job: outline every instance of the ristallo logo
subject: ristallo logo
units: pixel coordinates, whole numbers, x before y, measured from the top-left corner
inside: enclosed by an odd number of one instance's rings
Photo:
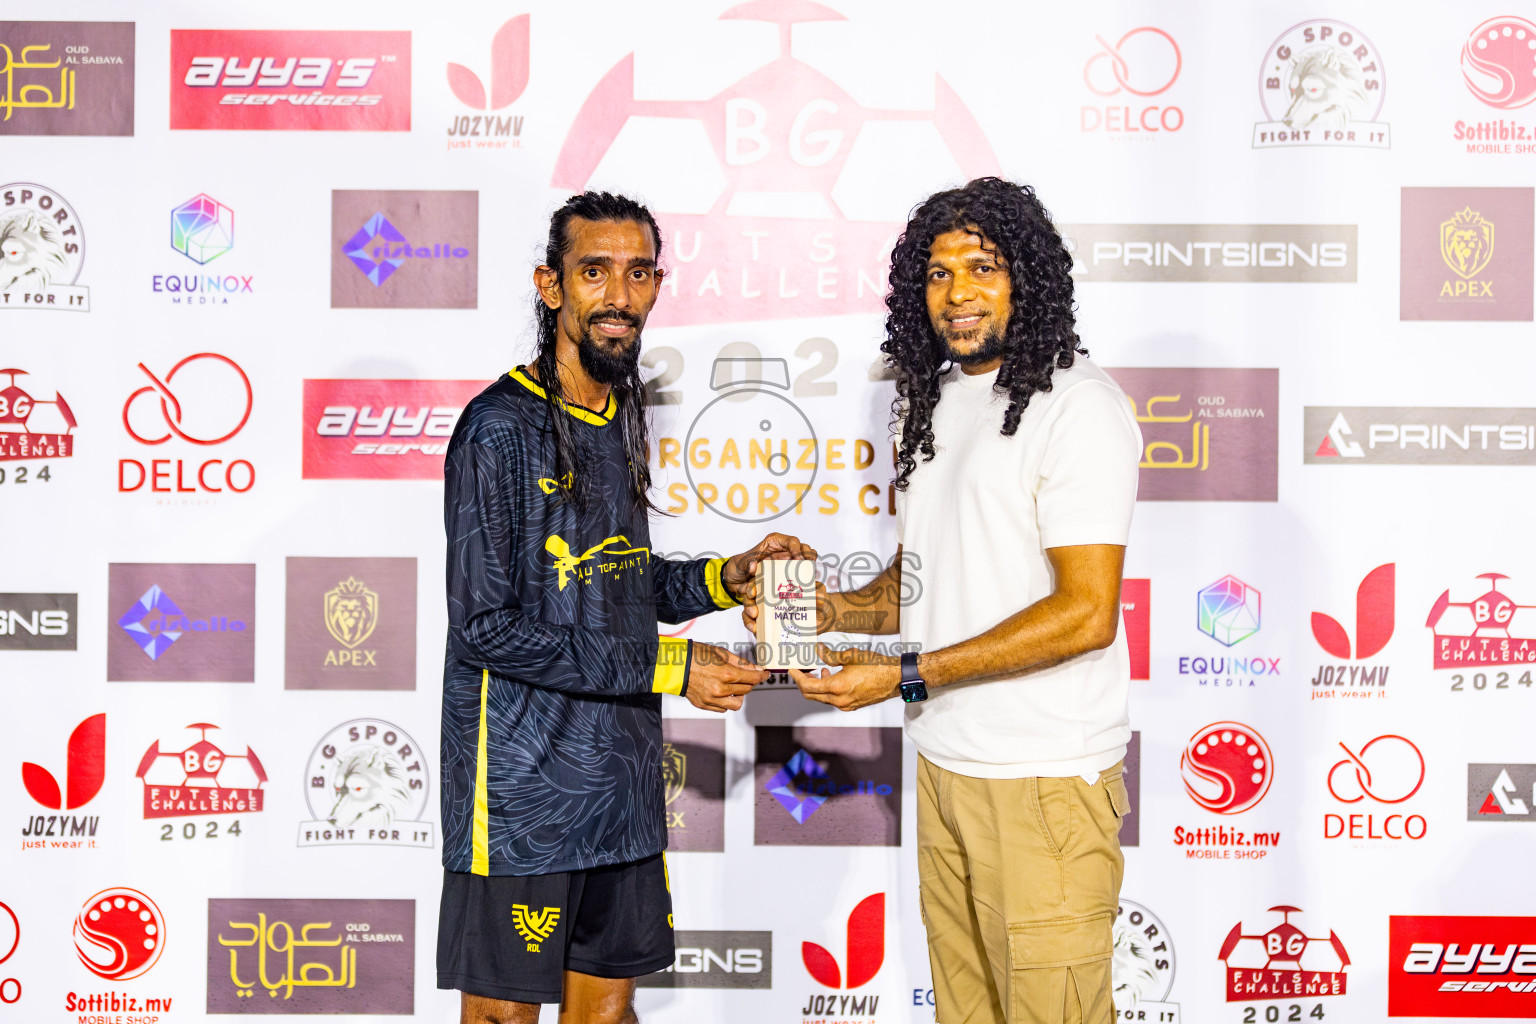
[[[630,53],[604,75],[586,99],[565,138],[550,181],[557,188],[581,191],[602,168],[621,168],[628,187],[649,197],[676,263],[666,281],[667,291],[688,301],[659,302],[647,323],[658,326],[882,312],[890,246],[910,210],[912,198],[931,188],[936,173],[962,180],[1000,172],[1000,165],[977,120],[946,81],[934,74],[932,109],[891,108],[870,104],[866,88],[854,95],[835,79],[840,62],[826,61],[832,75],[816,66],[810,53],[795,54],[795,23],[822,22],[817,31],[833,49],[851,42],[858,29],[843,15],[819,4],[770,5],[751,3],[727,9],[720,20],[765,22],[763,39],[778,35],[778,56],[707,98],[639,98],[636,94],[636,55]],[[687,60],[683,47],[732,45],[690,24],[688,35],[671,34],[671,52],[655,59]],[[892,151],[925,155],[921,160],[890,160]]]
[[[1365,662],[1379,654],[1391,639],[1395,626],[1395,563],[1388,563],[1377,567],[1365,576],[1356,591],[1354,646],[1347,629],[1328,613],[1316,612],[1311,613],[1311,631],[1316,642],[1327,654],[1339,660],[1342,664],[1322,664],[1311,681],[1313,699],[1334,697],[1338,695],[1363,696],[1373,692],[1379,697],[1385,697],[1389,665],[1349,665],[1349,661]]]
[[[1481,822],[1536,822],[1536,764],[1497,763],[1493,764],[1474,764],[1467,765],[1467,820]]]
[[[1269,908],[1269,913],[1282,915],[1282,922],[1259,934],[1244,933],[1242,921],[1234,925],[1224,941],[1218,956],[1226,967],[1225,996],[1227,1002],[1236,1002],[1342,996],[1347,992],[1347,971],[1351,960],[1341,939],[1331,928],[1326,937],[1311,937],[1290,920],[1291,915],[1304,913],[1299,907],[1281,905]],[[1303,1020],[1307,1007],[1301,1007],[1296,1014],[1296,1020]],[[1310,1015],[1320,1019],[1326,1015],[1320,1010]]]
[[[0,21],[0,44],[6,52],[4,113],[0,118],[0,135],[61,136],[132,136],[134,132],[135,78],[135,26],[133,22]]]
[[[861,900],[848,915],[846,926],[845,974],[836,956],[820,944],[808,941],[801,942],[801,958],[807,972],[821,986],[834,990],[857,989],[869,984],[879,972],[885,957],[885,893],[876,893]],[[802,1014],[806,1016],[846,1017],[851,1016],[873,1018],[877,1012],[879,995],[860,996],[814,993],[809,996]]]
[[[151,275],[151,293],[167,296],[171,305],[186,307],[228,307],[231,298],[254,293],[254,275],[245,274],[226,260],[207,270],[201,270],[233,251],[235,244],[235,210],[207,193],[200,193],[173,207],[170,216],[170,247],[197,266],[201,272],[171,270]]]
[[[203,352],[184,357],[160,376],[141,361],[137,366],[143,384],[129,393],[122,408],[122,421],[126,434],[141,446],[156,447],[174,442],[166,454],[179,453],[173,458],[121,458],[118,462],[118,493],[140,492],[197,497],[156,500],[161,504],[210,502],[209,495],[247,492],[255,485],[256,469],[248,458],[199,458],[196,449],[221,445],[238,435],[249,421],[254,405],[254,392],[249,377],[236,361],[219,353]]]
[[[80,962],[95,975],[114,981],[124,981],[139,977],[155,966],[166,944],[165,919],[159,907],[145,894],[135,889],[117,887],[103,890],[86,900],[75,921],[74,940]]]
[[[1146,138],[1152,133],[1180,131],[1186,121],[1183,109],[1171,103],[1146,103],[1148,99],[1161,96],[1174,86],[1182,69],[1182,53],[1173,35],[1155,26],[1142,26],[1131,29],[1112,42],[1101,35],[1095,35],[1096,48],[1085,64],[1082,77],[1089,92],[1099,98],[1080,107],[1081,132],[1102,132],[1116,138]]]
[[[107,623],[108,682],[250,682],[254,681],[255,619],[255,568],[254,564],[116,563],[109,565],[109,607],[123,610]]]
[[[171,30],[171,129],[409,131],[411,124],[411,33],[402,31],[319,31]]]
[[[1488,916],[1391,916],[1389,922],[1388,1017],[1529,1018],[1536,1014],[1536,918]]]
[[[1427,834],[1427,821],[1423,815],[1399,806],[1418,793],[1425,779],[1426,765],[1422,752],[1412,741],[1400,735],[1384,734],[1353,747],[1341,741],[1338,745],[1346,756],[1333,765],[1326,778],[1328,793],[1341,804],[1360,806],[1364,811],[1328,812],[1323,815],[1324,838],[1358,840],[1420,840]]]
[[[1385,64],[1372,42],[1357,28],[1330,18],[1303,22],[1286,30],[1266,51],[1259,75],[1260,97],[1266,120],[1254,126],[1252,148],[1296,146],[1338,146],[1390,149],[1390,125],[1379,120],[1385,96]]]
[[[1526,188],[1403,188],[1401,195],[1401,257],[1400,320],[1530,321],[1533,316],[1532,268],[1536,261],[1533,225],[1536,221],[1536,189]]]
[[[478,193],[474,191],[366,191],[332,190],[332,232],[331,307],[336,308],[476,308],[478,299]]]
[[[305,380],[303,388],[303,479],[404,479],[441,481],[448,442],[461,411],[489,382],[464,380]]]
[[[844,846],[900,846],[901,797],[901,755],[900,729],[885,727],[797,727],[759,726],[756,731],[755,845]]]
[[[454,116],[447,130],[449,149],[483,150],[520,148],[523,115],[497,114],[520,99],[528,84],[530,60],[530,15],[524,13],[505,22],[490,39],[489,90],[481,77],[469,67],[453,62],[447,63],[447,79],[453,95],[465,106],[480,113]]]

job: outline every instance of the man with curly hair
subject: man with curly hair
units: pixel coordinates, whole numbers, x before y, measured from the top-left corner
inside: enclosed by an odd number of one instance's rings
[[[890,568],[858,592],[820,595],[819,628],[833,631],[846,613],[921,649],[898,657],[821,648],[822,659],[842,670],[793,674],[806,697],[849,711],[902,695],[908,733],[918,748],[919,876],[939,1021],[943,1024],[1110,1024],[1112,934],[1123,867],[1117,831],[1130,806],[1121,768],[1128,741],[1129,657],[1119,624],[1121,577],[1142,448],[1133,409],[1113,380],[1088,360],[1075,331],[1071,258],[1032,188],[986,177],[931,197],[918,208],[892,254],[885,353],[897,379],[899,548]],[[901,607],[903,564],[924,570],[916,599]]]

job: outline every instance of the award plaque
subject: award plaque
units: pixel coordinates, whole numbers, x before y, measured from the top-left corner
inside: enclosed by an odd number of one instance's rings
[[[760,667],[780,671],[791,668],[810,670],[819,665],[816,655],[817,619],[814,561],[802,559],[792,560],[761,560],[758,568],[761,604],[757,620],[758,659]]]

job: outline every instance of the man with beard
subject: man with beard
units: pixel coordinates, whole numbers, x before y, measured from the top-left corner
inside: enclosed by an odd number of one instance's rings
[[[638,367],[641,331],[661,285],[660,234],[650,213],[635,201],[603,192],[573,196],[551,219],[545,262],[535,270],[538,353],[532,366],[514,368],[467,405],[451,439],[445,467],[448,618],[442,728],[444,879],[438,948],[438,985],[462,990],[461,1020],[467,1024],[533,1024],[545,1002],[561,1002],[563,1024],[619,1024],[633,1020],[634,978],[670,967],[674,957],[669,881],[661,851],[665,845],[661,694],[676,694],[707,710],[740,709],[744,694],[768,675],[717,647],[658,636],[657,621],[679,622],[739,603],[761,556],[816,557],[793,538],[775,534],[733,558],[670,562],[651,553],[647,422]]]
[[[1110,1024],[1111,956],[1123,862],[1118,843],[1119,819],[1130,810],[1121,768],[1128,741],[1128,649],[1119,633],[1121,572],[1136,492],[1141,442],[1132,407],[1111,378],[1087,360],[1075,331],[1071,258],[1032,189],[990,177],[931,197],[917,209],[893,253],[884,351],[895,374],[901,435],[897,464],[899,552],[888,569],[859,592],[820,595],[819,629],[836,631],[844,614],[921,649],[898,657],[821,648],[822,659],[842,670],[792,674],[806,697],[849,711],[902,695],[908,734],[918,747],[918,872],[939,1020],[945,1024]],[[916,599],[901,607],[903,562],[923,569]]]

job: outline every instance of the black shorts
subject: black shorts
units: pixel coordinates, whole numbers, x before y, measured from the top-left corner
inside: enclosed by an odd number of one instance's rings
[[[580,871],[528,876],[487,876],[445,871],[438,935],[437,987],[503,1000],[527,1003],[560,1003],[565,970],[611,979],[633,978],[667,969],[675,960],[671,899],[663,854],[638,861]]]

